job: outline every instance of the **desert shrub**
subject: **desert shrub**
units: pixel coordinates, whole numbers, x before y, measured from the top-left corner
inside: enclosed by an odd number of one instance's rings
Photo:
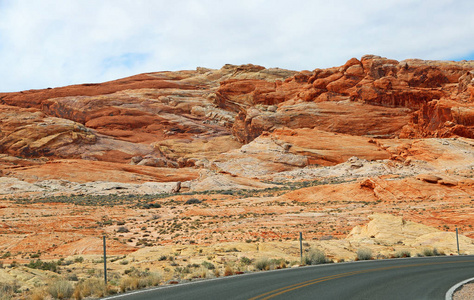
[[[38,259],[34,261],[30,261],[26,266],[33,269],[49,270],[50,271],[57,272],[58,270],[57,265],[58,267],[58,263],[53,261],[49,262],[42,261],[39,259]]]
[[[250,265],[252,262],[252,260],[246,257],[241,257],[240,262],[243,265]]]
[[[396,252],[394,256],[394,257],[398,258],[402,258],[411,257],[411,255],[410,251],[406,250],[403,250]]]
[[[137,277],[133,277],[128,276],[121,278],[119,285],[121,292],[124,292],[132,290],[138,289],[138,279]]]
[[[40,289],[38,288],[34,290],[31,295],[31,300],[42,300],[46,299],[46,295],[47,296],[43,288]]]
[[[285,259],[279,258],[281,259],[277,259],[273,258],[274,259],[270,259],[270,269],[275,269],[273,268],[279,269],[283,267],[283,266],[286,267],[286,263]]]
[[[75,299],[81,299],[87,297],[93,296],[100,297],[104,297],[106,294],[106,287],[105,283],[102,279],[96,278],[91,278],[83,281],[80,281],[76,286],[73,295]]]
[[[287,267],[287,263],[288,263],[286,260],[281,258],[282,259],[271,259],[270,262],[270,267],[271,269],[275,268],[278,269],[282,269]]]
[[[261,258],[256,261],[255,262],[255,267],[259,270],[270,270],[270,268],[271,264],[269,259],[267,258]]]
[[[435,256],[435,254],[433,250],[434,249],[425,248],[427,249],[423,249],[422,254],[423,252],[423,256]]]
[[[119,233],[128,233],[129,231],[129,229],[127,228],[128,227],[122,226],[118,228],[117,231]]]
[[[113,221],[111,220],[104,220],[102,223],[103,226],[112,225],[113,223]]]
[[[48,285],[47,290],[48,293],[55,299],[66,299],[71,298],[72,295],[74,291],[74,289],[71,283],[65,280],[57,280]]]
[[[0,282],[0,300],[4,300],[11,299],[11,298],[15,292],[16,293],[20,287],[16,282],[12,283],[4,283]]]
[[[437,248],[429,249],[431,248],[424,248],[422,252],[417,254],[417,256],[421,257],[424,256],[438,256],[445,255],[445,253],[443,252],[438,251]]]
[[[234,272],[231,266],[230,265],[226,265],[225,268],[224,272],[224,276],[230,276],[234,274]]]
[[[129,273],[129,275],[124,277],[120,280],[119,287],[122,292],[154,286],[156,286],[160,284],[162,278],[160,274],[146,271],[145,272],[141,271],[135,269],[133,272]]]
[[[81,263],[85,260],[84,259],[83,257],[76,257],[75,259],[74,257],[74,262],[77,263]]]
[[[73,282],[79,281],[79,279],[77,275],[78,274],[76,274],[72,273],[74,274],[70,274],[67,276],[67,280],[70,281],[75,281]]]
[[[329,261],[324,252],[318,249],[310,249],[308,253],[303,257],[303,260],[304,264],[309,265],[321,264],[328,263]]]
[[[211,263],[207,261],[203,261],[202,264],[202,266],[210,270],[216,269],[215,268],[214,264]]]
[[[165,255],[161,255],[163,256],[160,256],[158,260],[160,261],[164,261],[167,260],[168,257]]]
[[[157,208],[161,208],[162,207],[161,204],[157,203],[146,203],[142,205],[142,208],[147,209]]]
[[[194,198],[192,198],[188,200],[184,203],[187,204],[197,204],[202,203],[202,201],[198,199]]]
[[[357,255],[356,260],[371,260],[373,258],[371,250],[366,248],[362,248],[357,250]]]

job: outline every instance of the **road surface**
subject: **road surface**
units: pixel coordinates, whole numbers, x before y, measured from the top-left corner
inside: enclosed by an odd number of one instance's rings
[[[189,299],[249,299],[253,300],[276,299],[362,299],[366,300],[375,299],[430,299],[444,299],[446,293],[450,287],[463,280],[474,276],[474,256],[447,256],[443,257],[418,258],[368,261],[321,265],[247,274],[164,287],[114,296],[106,299],[127,300],[158,299],[176,300]]]

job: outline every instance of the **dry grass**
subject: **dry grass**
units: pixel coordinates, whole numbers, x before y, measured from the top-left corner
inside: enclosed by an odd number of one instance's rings
[[[310,249],[308,253],[304,256],[303,260],[306,265],[324,264],[329,262],[329,261],[324,252],[318,249]]]
[[[356,260],[371,260],[373,258],[372,251],[370,249],[366,248],[362,248],[357,250],[357,255]]]
[[[102,297],[106,296],[107,289],[106,288],[105,282],[101,279],[95,278],[91,278],[80,282],[76,285],[73,295],[74,299],[78,299],[78,300],[82,299],[86,297],[93,296]]]
[[[55,299],[69,299],[73,295],[74,289],[74,288],[71,283],[63,279],[59,279],[61,280],[54,281],[48,285],[47,290],[48,293]]]
[[[270,260],[267,258],[259,258],[255,263],[255,265],[256,269],[261,270],[270,270],[271,264]]]
[[[144,273],[140,274],[136,274],[128,275],[124,277],[120,280],[119,287],[121,292],[125,292],[127,291],[139,289],[147,287],[155,286],[159,285],[162,279],[161,275],[157,273]]]
[[[231,266],[230,265],[226,265],[225,267],[224,276],[229,276],[234,275],[234,272]]]
[[[44,288],[40,288],[42,289],[36,289],[32,292],[31,297],[32,300],[42,300],[46,299],[46,295],[47,296],[45,289],[44,291]]]

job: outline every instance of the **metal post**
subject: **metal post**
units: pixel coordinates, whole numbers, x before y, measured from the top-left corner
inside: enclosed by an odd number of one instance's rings
[[[302,242],[302,232],[299,233],[300,239],[300,252],[301,264],[303,264],[303,257]]]
[[[458,232],[458,228],[456,228],[456,234],[457,248],[458,255],[460,255],[459,243]]]
[[[104,234],[103,239],[103,251],[104,267],[104,279],[106,286],[107,284],[107,273],[106,256],[106,237]]]

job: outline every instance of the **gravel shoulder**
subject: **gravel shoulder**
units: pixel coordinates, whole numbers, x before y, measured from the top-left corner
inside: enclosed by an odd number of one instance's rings
[[[474,299],[474,283],[470,283],[469,284],[465,284],[462,288],[455,292],[453,296],[453,300],[470,300]]]

